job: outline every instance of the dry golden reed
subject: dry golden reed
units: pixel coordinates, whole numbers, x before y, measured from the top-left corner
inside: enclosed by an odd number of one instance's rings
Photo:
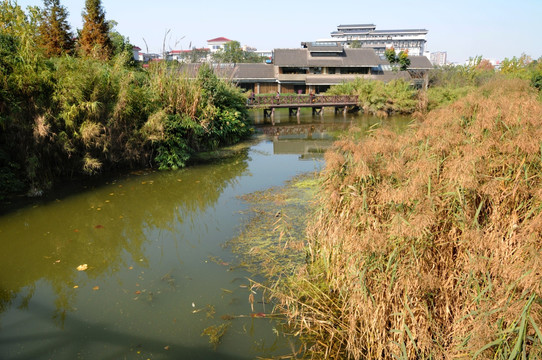
[[[448,107],[431,112],[405,133],[399,134],[384,130],[375,131],[361,140],[341,140],[328,152],[318,209],[308,229],[310,264],[296,280],[291,281],[280,297],[282,309],[289,314],[290,324],[311,341],[310,355],[317,358],[386,359],[491,359],[542,358],[542,189],[542,105],[526,82],[515,80],[499,80],[486,85]]]

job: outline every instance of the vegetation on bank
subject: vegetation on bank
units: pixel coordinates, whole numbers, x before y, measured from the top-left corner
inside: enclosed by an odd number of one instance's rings
[[[329,89],[327,94],[334,95],[357,95],[359,99],[359,105],[364,112],[384,117],[394,114],[411,114],[418,115],[453,102],[465,96],[472,90],[489,82],[496,78],[517,78],[529,81],[534,88],[542,89],[542,58],[533,61],[526,54],[518,58],[505,59],[497,71],[488,61],[478,57],[471,59],[469,63],[463,66],[451,66],[437,67],[430,71],[429,76],[428,90],[416,90],[407,82],[403,80],[394,80],[387,83],[359,78],[355,81],[334,86]],[[398,59],[405,55],[397,56],[393,50],[389,56]],[[394,60],[397,64],[400,60]]]
[[[289,323],[311,344],[310,351],[313,356],[325,358],[380,359],[472,358],[491,359],[541,358],[542,354],[542,266],[540,237],[542,232],[542,127],[542,104],[537,91],[526,80],[501,78],[487,83],[452,104],[430,112],[406,133],[398,134],[385,130],[374,130],[361,140],[356,136],[337,142],[326,158],[317,210],[309,224],[307,265],[299,268],[298,273],[282,283],[278,296],[281,311],[289,316]]]
[[[185,74],[165,63],[154,64],[147,70],[133,63],[131,48],[128,41],[110,27],[108,34],[110,41],[102,44],[104,27],[85,23],[81,37],[74,48],[67,44],[43,39],[48,27],[44,25],[51,13],[67,16],[65,12],[53,9],[59,1],[45,1],[46,9],[29,8],[26,14],[17,4],[4,0],[0,5],[0,197],[20,192],[38,194],[51,187],[56,179],[80,174],[90,175],[114,169],[153,166],[163,169],[183,167],[196,152],[237,142],[251,133],[243,93],[232,84],[218,78],[208,66],[203,65],[197,74]],[[100,8],[100,1],[87,0],[85,18],[103,20],[103,13],[94,11],[92,6]],[[61,18],[55,23],[68,32]],[[97,39],[92,46],[84,43]]]

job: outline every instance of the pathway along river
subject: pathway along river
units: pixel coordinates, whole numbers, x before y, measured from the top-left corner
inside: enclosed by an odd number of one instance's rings
[[[352,126],[367,128],[380,121],[374,118],[351,115],[313,117],[308,109],[300,118],[289,118],[286,110],[277,112],[274,125],[264,123],[260,113],[253,114],[257,129],[255,139],[233,149],[230,156],[178,171],[135,173],[64,195],[58,194],[52,199],[7,212],[0,216],[0,359],[251,359],[289,353],[291,339],[279,334],[272,319],[252,318],[247,277],[252,275],[236,265],[237,257],[224,244],[239,233],[247,205],[238,196],[282,184],[295,175],[322,168],[322,151],[331,145],[333,138]],[[221,317],[227,314],[248,316],[233,319],[216,350],[202,332],[211,326],[219,326],[225,322]],[[385,120],[400,127],[406,126],[408,119]],[[265,311],[256,302],[254,312]]]

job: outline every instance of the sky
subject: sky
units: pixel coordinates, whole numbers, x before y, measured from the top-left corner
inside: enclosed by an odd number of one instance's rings
[[[542,0],[444,0],[344,0],[340,1],[322,0],[268,0],[264,1],[226,0],[101,0],[107,19],[118,22],[117,30],[145,52],[161,53],[163,48],[167,50],[185,50],[194,47],[206,47],[209,39],[224,37],[261,50],[271,50],[275,48],[299,48],[301,43],[326,38],[341,24],[375,24],[377,30],[404,29],[428,29],[426,51],[447,51],[449,62],[463,63],[471,57],[482,56],[487,59],[498,60],[520,56],[523,52],[535,59],[542,57],[542,41],[540,23],[542,16]],[[73,30],[82,28],[82,11],[86,0],[59,0],[69,13],[69,21]],[[17,0],[19,6],[43,6],[43,0]]]

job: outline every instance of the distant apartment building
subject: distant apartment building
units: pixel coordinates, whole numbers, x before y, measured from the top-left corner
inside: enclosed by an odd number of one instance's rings
[[[435,66],[443,66],[447,64],[447,52],[432,52],[430,55],[430,59],[431,63]]]
[[[427,41],[426,37],[429,30],[423,29],[376,30],[375,24],[355,24],[351,25],[339,25],[336,31],[331,32],[331,39],[322,39],[317,42],[327,42],[331,41],[338,42],[342,45],[349,47],[356,46],[373,49],[377,55],[384,54],[385,50],[392,47],[398,51],[408,51],[408,54],[414,56],[420,56],[424,55],[425,45]]]

